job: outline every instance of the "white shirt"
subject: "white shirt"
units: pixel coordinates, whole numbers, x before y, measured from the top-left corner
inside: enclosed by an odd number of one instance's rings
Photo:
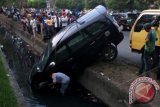
[[[33,19],[30,21],[30,25],[34,28],[36,28],[37,24],[35,19]]]
[[[63,15],[61,19],[62,19],[62,27],[64,27],[68,25],[68,17],[66,16],[64,17]]]

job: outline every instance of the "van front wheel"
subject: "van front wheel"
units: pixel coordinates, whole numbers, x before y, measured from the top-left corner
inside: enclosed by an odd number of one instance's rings
[[[39,83],[40,84],[42,81],[43,83],[41,74],[37,73],[33,76],[32,80],[30,80],[31,82],[30,83],[32,91],[39,91],[40,89]]]
[[[37,84],[39,84],[38,80],[34,79],[31,81],[31,85],[30,83],[32,91],[36,91],[35,92],[39,90],[39,85]]]
[[[112,61],[117,57],[118,53],[117,48],[113,45],[107,45],[103,51],[103,58],[104,56],[103,60],[106,61]]]

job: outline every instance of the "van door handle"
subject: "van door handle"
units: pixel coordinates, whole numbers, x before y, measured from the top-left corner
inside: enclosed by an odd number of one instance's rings
[[[66,61],[69,62],[73,60],[73,58],[70,58]]]
[[[90,46],[94,44],[95,42],[94,40],[90,45]]]

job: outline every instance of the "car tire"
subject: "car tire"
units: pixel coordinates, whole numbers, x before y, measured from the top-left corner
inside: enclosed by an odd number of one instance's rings
[[[38,86],[39,82],[35,79],[34,78],[31,82],[31,85],[30,83],[32,91],[38,91],[39,89],[39,84]]]
[[[34,91],[40,91],[41,90],[40,83],[44,82],[41,77],[42,74],[37,73],[35,74],[34,75],[30,81],[31,89]]]
[[[103,60],[106,61],[112,61],[117,57],[118,53],[117,48],[113,45],[107,45],[103,51]]]

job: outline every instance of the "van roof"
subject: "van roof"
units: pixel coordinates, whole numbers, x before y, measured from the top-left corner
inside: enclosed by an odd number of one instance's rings
[[[52,46],[53,48],[56,47],[57,43],[61,42],[62,41],[71,36],[71,35],[79,30],[80,30],[87,26],[91,23],[95,22],[97,20],[102,16],[106,14],[107,11],[105,7],[100,5],[96,7],[92,10],[83,16],[77,19],[77,22],[72,23],[63,29],[54,36],[51,41],[52,42]]]
[[[154,13],[152,12],[156,13],[160,13],[160,9],[150,9],[142,11],[142,13]]]

